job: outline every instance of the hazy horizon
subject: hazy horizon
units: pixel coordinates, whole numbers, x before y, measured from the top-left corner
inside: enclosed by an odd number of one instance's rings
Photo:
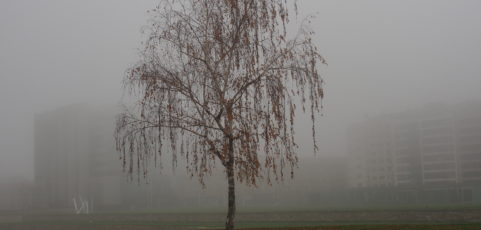
[[[481,7],[481,1],[471,0],[456,1],[422,0],[389,1],[385,0],[348,1],[328,0],[299,0],[301,18],[313,14],[317,15],[311,26],[316,32],[315,41],[329,64],[323,67],[326,94],[323,115],[317,118],[318,142],[320,146],[320,156],[344,155],[346,151],[344,142],[347,126],[366,117],[401,111],[434,103],[458,103],[481,100],[481,44],[481,15],[478,11]],[[5,0],[0,2],[0,131],[0,181],[10,178],[20,178],[33,179],[33,124],[35,115],[67,105],[76,103],[97,104],[119,104],[122,94],[122,80],[125,70],[136,62],[143,37],[141,30],[149,18],[147,11],[157,4],[152,1],[115,1]],[[310,130],[304,134],[298,133],[301,155],[311,156]],[[300,128],[310,124],[300,122]]]

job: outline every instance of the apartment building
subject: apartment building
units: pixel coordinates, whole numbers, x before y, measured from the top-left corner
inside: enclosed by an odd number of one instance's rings
[[[122,172],[120,156],[115,150],[113,134],[116,110],[112,107],[80,105],[69,105],[37,115],[35,119],[34,149],[35,183],[33,195],[34,208],[45,209],[60,209],[75,212],[75,199],[78,207],[80,201],[88,201],[90,211],[109,210],[142,210],[146,209],[171,210],[200,207],[215,208],[224,208],[227,203],[227,186],[223,167],[216,168],[211,175],[205,178],[205,187],[185,173],[185,161],[180,157],[176,171],[171,170],[169,154],[163,156],[163,169],[161,174],[159,168],[151,167],[146,179],[142,174],[137,181],[137,174],[133,175],[133,181],[129,181],[127,173]],[[261,181],[258,188],[247,187],[241,184],[237,187],[239,207],[266,207],[270,205],[301,206],[335,203],[343,198],[337,195],[345,187],[346,181],[345,158],[317,156],[308,158],[301,158],[293,181],[286,173],[284,182],[270,186]]]
[[[40,114],[35,117],[34,146],[35,187],[34,202],[36,207],[43,208],[55,208],[60,209],[73,207],[73,199],[86,201],[92,206],[105,207],[117,205],[121,202],[121,194],[122,174],[118,157],[113,149],[114,144],[112,131],[114,127],[113,110],[102,107],[93,107],[81,105],[70,105],[55,110]]]
[[[348,163],[349,186],[354,188],[367,187],[425,187],[454,185],[481,184],[481,104],[463,104],[461,105],[436,105],[395,114],[384,115],[367,119],[350,127],[348,131],[347,143],[349,152]]]

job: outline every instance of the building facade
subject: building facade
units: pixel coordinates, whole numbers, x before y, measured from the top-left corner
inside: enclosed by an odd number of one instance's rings
[[[91,208],[97,206],[102,207],[115,206],[121,202],[122,173],[118,157],[113,149],[113,135],[112,131],[114,127],[113,110],[100,107],[93,107],[81,105],[72,105],[35,116],[34,148],[35,186],[34,204],[40,208],[71,208],[76,200],[88,201]]]
[[[44,209],[58,209],[74,211],[75,202],[88,201],[90,211],[109,210],[186,210],[198,208],[206,208],[223,210],[227,204],[227,184],[223,168],[220,164],[205,180],[205,187],[185,173],[186,162],[180,158],[175,172],[170,164],[169,153],[162,156],[162,174],[159,168],[155,168],[153,161],[146,179],[143,174],[138,178],[134,172],[133,181],[121,168],[122,163],[114,147],[115,109],[110,107],[79,105],[70,105],[35,116],[35,181],[33,198],[34,207]],[[285,173],[285,181],[268,186],[265,181],[260,181],[258,188],[247,187],[241,184],[237,187],[239,207],[285,207],[325,205],[338,202],[339,191],[345,188],[346,180],[345,159],[341,157],[318,157],[301,158],[293,180],[289,179],[290,173]]]
[[[458,199],[462,199],[464,192],[469,196],[471,187],[481,185],[481,104],[463,104],[461,105],[437,105],[395,114],[384,115],[368,119],[349,128],[347,140],[349,153],[348,172],[348,183],[350,188],[407,188],[426,191],[436,189],[452,188]]]

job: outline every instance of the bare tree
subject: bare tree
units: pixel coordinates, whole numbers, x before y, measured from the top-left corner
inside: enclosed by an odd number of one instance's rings
[[[295,100],[301,104],[305,113],[305,104],[310,108],[314,149],[317,149],[314,125],[315,113],[320,111],[323,94],[322,81],[319,71],[320,63],[326,63],[311,40],[313,33],[303,22],[295,36],[288,40],[287,26],[289,22],[288,0],[163,0],[153,12],[147,39],[139,63],[129,70],[124,83],[131,94],[138,97],[138,102],[119,116],[115,133],[117,148],[122,154],[123,166],[131,175],[137,171],[140,175],[147,173],[147,164],[152,161],[158,162],[164,150],[163,145],[166,141],[175,163],[178,154],[186,158],[189,173],[198,177],[203,184],[203,177],[210,173],[216,161],[224,166],[228,183],[228,209],[226,229],[234,229],[235,203],[235,181],[255,186],[259,178],[265,177],[270,184],[272,180],[282,180],[286,167],[291,175],[298,162],[294,137]],[[292,6],[297,16],[297,6],[294,0]]]

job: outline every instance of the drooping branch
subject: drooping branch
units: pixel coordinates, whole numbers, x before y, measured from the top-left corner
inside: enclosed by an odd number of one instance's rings
[[[314,122],[315,113],[319,111],[323,94],[322,79],[318,70],[324,60],[311,40],[312,32],[303,25],[294,39],[288,39],[286,26],[289,22],[288,2],[284,0],[163,0],[153,12],[149,34],[139,63],[128,72],[124,83],[138,100],[132,110],[118,117],[116,134],[117,148],[123,153],[124,165],[132,174],[136,155],[139,162],[161,154],[166,146],[161,144],[164,139],[170,142],[170,150],[175,158],[177,151],[186,158],[191,172],[202,178],[209,173],[215,161],[219,161],[225,166],[231,160],[236,169],[236,179],[253,185],[266,171],[269,178],[282,179],[286,166],[292,171],[297,162],[294,126],[297,97],[305,111],[305,105],[310,107],[314,145],[316,150]],[[228,155],[229,146],[233,146],[233,157]],[[144,167],[141,163],[137,163],[137,168]]]

